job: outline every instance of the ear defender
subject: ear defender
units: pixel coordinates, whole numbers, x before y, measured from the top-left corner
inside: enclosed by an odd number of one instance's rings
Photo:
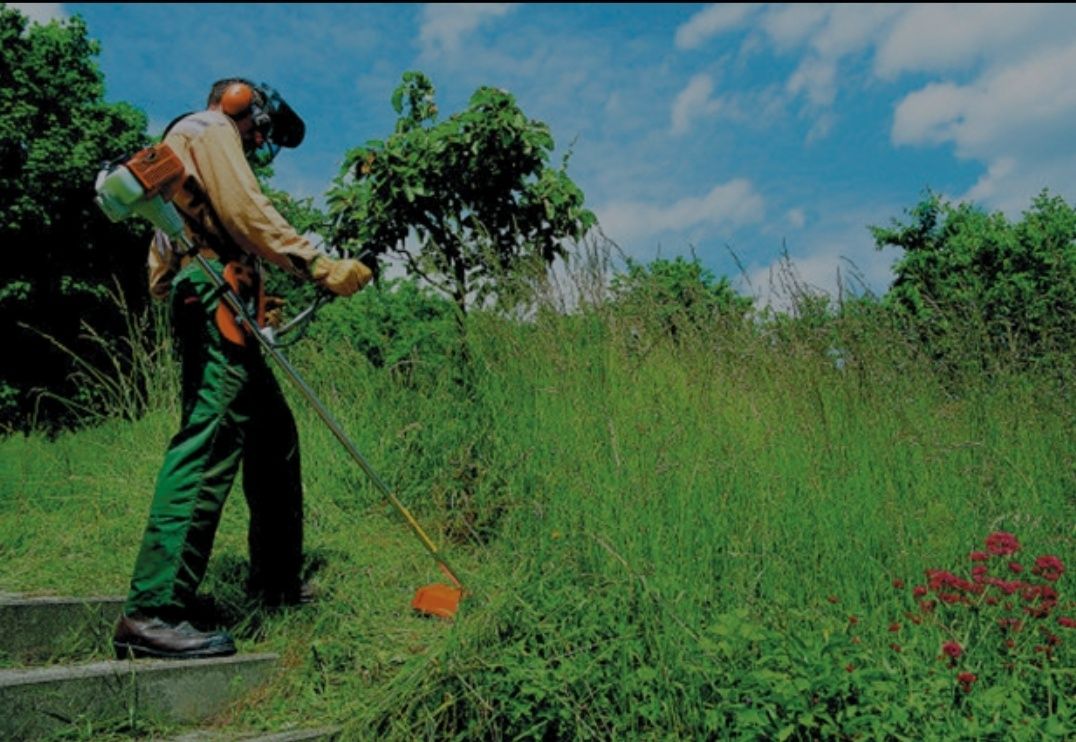
[[[244,113],[250,109],[255,99],[253,88],[248,84],[237,82],[227,87],[221,96],[221,110],[226,114],[234,118]]]

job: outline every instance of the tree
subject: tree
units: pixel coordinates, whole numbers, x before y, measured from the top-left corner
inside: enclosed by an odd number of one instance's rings
[[[384,141],[371,141],[350,151],[328,197],[332,242],[339,247],[367,249],[367,258],[376,264],[387,256],[402,261],[409,273],[428,282],[451,298],[457,308],[461,327],[469,306],[492,298],[504,303],[512,301],[515,289],[546,269],[557,256],[565,256],[562,240],[581,238],[597,219],[583,205],[585,196],[566,174],[566,160],[558,170],[547,165],[555,143],[546,124],[527,118],[510,93],[485,86],[474,92],[467,109],[438,123],[433,84],[421,72],[407,72],[391,101],[399,117],[393,134]]]
[[[1014,355],[1031,361],[1076,351],[1076,337],[1071,330],[1076,319],[1076,209],[1044,190],[1015,225],[1000,213],[990,214],[968,202],[954,206],[931,192],[908,213],[911,218],[906,224],[894,220],[889,228],[870,227],[878,249],[894,245],[905,251],[893,267],[897,277],[885,297],[886,304],[911,319],[923,339],[935,355],[969,354]]]
[[[94,59],[100,50],[81,19],[30,25],[16,9],[0,5],[0,242],[5,248],[0,284],[0,342],[5,350],[0,373],[0,427],[24,427],[35,402],[33,389],[45,389],[59,396],[78,397],[80,390],[64,382],[74,368],[72,357],[42,336],[42,332],[81,355],[91,356],[101,348],[79,342],[81,322],[87,322],[104,331],[123,322],[109,292],[119,285],[135,305],[145,300],[145,258],[148,230],[110,224],[94,203],[94,179],[103,162],[141,148],[146,142],[146,115],[125,103],[105,103],[103,79]],[[61,417],[61,408],[47,405],[38,411],[55,422]]]

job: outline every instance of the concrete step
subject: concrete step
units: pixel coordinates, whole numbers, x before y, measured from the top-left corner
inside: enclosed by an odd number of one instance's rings
[[[17,663],[26,663],[57,655],[80,653],[84,656],[98,649],[110,650],[110,639],[124,602],[123,597],[27,597],[3,593],[0,597],[0,652]]]
[[[60,732],[77,723],[124,724],[135,718],[174,724],[195,724],[221,711],[240,697],[268,680],[278,657],[273,654],[251,654],[224,658],[191,660],[114,660],[82,665],[0,670],[0,739],[32,739]]]

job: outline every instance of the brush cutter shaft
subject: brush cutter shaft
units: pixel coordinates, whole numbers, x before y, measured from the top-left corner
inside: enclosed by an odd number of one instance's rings
[[[193,255],[200,267],[223,293],[223,299],[239,319],[295,385],[355,461],[363,470],[380,493],[393,505],[444,572],[459,589],[463,585],[433,543],[410,512],[381,479],[299,373],[269,339],[264,336],[249,315],[241,301],[203,256],[194,251]]]

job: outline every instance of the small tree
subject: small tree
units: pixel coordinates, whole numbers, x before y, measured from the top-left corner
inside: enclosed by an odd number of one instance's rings
[[[597,220],[583,205],[584,195],[566,174],[566,161],[558,170],[547,166],[554,142],[546,124],[527,118],[509,93],[485,86],[474,93],[467,109],[438,123],[432,82],[421,72],[407,72],[391,101],[399,117],[393,134],[386,141],[372,141],[350,151],[328,197],[332,242],[347,249],[363,248],[372,262],[387,257],[401,260],[408,271],[448,295],[455,304],[461,328],[469,306],[493,298],[503,303],[513,301],[516,289],[547,268],[557,256],[565,256],[562,240],[581,238]]]

